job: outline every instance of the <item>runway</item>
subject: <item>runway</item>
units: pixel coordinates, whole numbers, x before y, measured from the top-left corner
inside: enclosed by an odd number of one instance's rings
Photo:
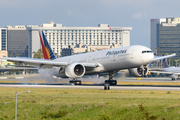
[[[0,87],[9,87],[16,88],[14,87],[29,88],[48,88],[67,89],[104,89],[104,80],[108,79],[106,77],[102,77],[98,78],[95,76],[93,77],[81,78],[82,82],[83,85],[74,85],[68,84],[70,79],[65,79],[49,77],[44,75],[45,76],[37,75],[31,75],[27,76],[23,76],[7,77],[0,77]],[[171,78],[164,77],[158,78],[147,78],[149,77],[139,79],[131,77],[116,77],[114,78],[118,81],[118,85],[114,86],[110,86],[110,89],[115,90],[156,90],[175,91],[180,91],[180,80],[172,81]]]
[[[104,85],[34,85],[18,84],[0,84],[0,87],[9,87],[16,88],[14,87],[23,88],[49,88],[66,89],[104,89]],[[180,91],[180,86],[154,86],[146,85],[148,86],[144,85],[118,85],[114,86],[110,86],[110,89],[113,90],[150,90],[167,91]]]

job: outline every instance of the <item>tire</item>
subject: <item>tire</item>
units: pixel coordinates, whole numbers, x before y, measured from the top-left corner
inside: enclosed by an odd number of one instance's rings
[[[113,85],[117,85],[117,80],[105,80],[105,84]]]
[[[108,84],[104,84],[104,90],[109,90],[110,89],[110,85]]]
[[[81,85],[81,81],[75,81],[75,85]]]
[[[74,83],[74,81],[69,81],[69,83]]]

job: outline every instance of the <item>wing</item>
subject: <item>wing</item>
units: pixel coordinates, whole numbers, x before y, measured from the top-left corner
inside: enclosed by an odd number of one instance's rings
[[[155,61],[168,58],[176,56],[176,53],[172,53],[174,54],[163,56],[154,56],[154,57],[153,61]]]
[[[172,75],[174,74],[175,75],[180,75],[180,73],[168,72],[162,70],[152,71],[151,70],[148,72],[155,73],[159,73]]]
[[[57,62],[53,60],[45,60],[41,59],[29,58],[21,58],[15,57],[17,58],[9,57],[4,58],[6,57],[0,57],[0,59],[4,59],[11,62],[20,63],[18,64],[32,65],[37,66],[41,68],[41,67],[48,68],[52,68],[54,66],[59,66],[57,67],[66,66],[69,64],[66,62]]]
[[[161,71],[150,71],[148,72],[154,73],[158,73],[169,74],[170,75],[175,74],[173,72],[169,72]]]
[[[16,58],[10,57],[0,57],[0,59],[4,59],[8,61],[18,63],[18,64],[29,65],[37,66],[41,68],[43,67],[44,68],[52,68],[53,66],[60,67],[64,66],[68,66],[70,64],[67,62],[59,62],[52,60],[37,59],[33,58],[22,58],[14,57]],[[97,67],[100,65],[96,63],[80,63],[86,67],[92,68]]]

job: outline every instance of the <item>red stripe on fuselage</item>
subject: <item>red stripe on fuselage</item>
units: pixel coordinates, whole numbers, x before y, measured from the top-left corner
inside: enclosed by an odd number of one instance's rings
[[[44,59],[49,59],[44,46],[41,36],[40,31],[39,33],[40,39],[42,47]]]

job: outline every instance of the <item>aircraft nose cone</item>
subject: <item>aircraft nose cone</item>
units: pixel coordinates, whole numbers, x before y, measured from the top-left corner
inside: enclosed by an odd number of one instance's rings
[[[142,56],[142,61],[144,64],[148,64],[152,62],[154,58],[154,54],[152,53],[148,53],[143,55]]]

